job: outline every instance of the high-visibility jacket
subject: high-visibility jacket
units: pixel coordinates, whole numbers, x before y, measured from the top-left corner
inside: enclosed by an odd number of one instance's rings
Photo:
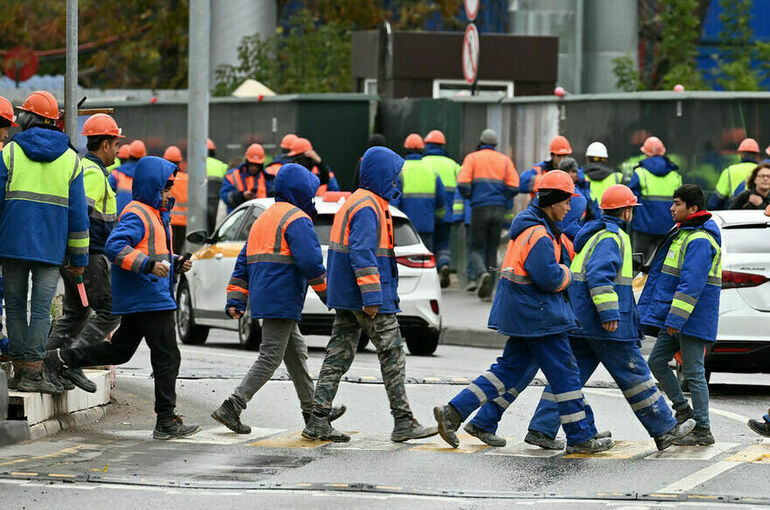
[[[217,159],[209,156],[206,160],[206,167],[207,179],[211,181],[222,181],[225,175],[228,171],[228,165],[224,162]]]
[[[187,226],[188,194],[188,174],[180,170],[177,173],[175,178],[174,185],[171,190],[172,195],[175,200],[174,208],[171,210],[170,217],[171,225],[178,226]]]
[[[576,318],[565,298],[565,292],[572,280],[571,270],[562,261],[562,236],[556,225],[549,221],[543,211],[531,205],[516,216],[511,226],[508,245],[502,266],[499,287],[494,299],[489,318],[489,327],[505,335],[516,337],[539,337],[567,332],[577,327]]]
[[[40,128],[32,128],[15,135],[2,151],[0,159],[0,257],[41,262],[58,266],[67,263],[73,266],[84,266],[88,264],[89,233],[88,212],[83,183],[83,174],[77,154],[69,146],[69,138],[61,132]]]
[[[401,194],[393,203],[406,214],[419,233],[429,233],[434,231],[436,221],[441,221],[445,216],[445,193],[442,181],[432,167],[426,164],[419,154],[411,154],[406,156],[403,170],[398,181],[398,188]]]
[[[518,192],[519,176],[510,158],[487,145],[481,145],[478,150],[467,155],[464,160],[457,181],[458,188],[465,198],[470,198],[472,207],[480,206],[499,205],[505,206]]]
[[[721,237],[719,228],[708,213],[703,211],[691,217],[669,233],[657,251],[652,264],[648,278],[638,304],[642,324],[654,328],[671,327],[685,334],[708,341],[716,341],[721,287]]]
[[[547,172],[554,169],[552,160],[546,160],[536,164],[530,169],[521,174],[520,179],[519,191],[529,193],[531,199],[534,199],[539,186],[540,181]]]
[[[264,173],[260,171],[256,174],[251,174],[247,169],[247,164],[244,163],[238,167],[227,172],[224,179],[220,192],[220,198],[226,204],[228,214],[236,207],[246,200],[242,193],[249,191],[256,191],[256,198],[267,198],[268,192]]]
[[[388,201],[371,191],[359,187],[345,202],[335,215],[331,231],[328,258],[328,307],[338,309],[361,310],[363,306],[380,305],[380,313],[397,313],[399,302],[397,293],[398,275],[394,252],[394,235],[392,218],[390,214]]]
[[[728,166],[721,174],[714,193],[709,200],[708,208],[714,210],[727,208],[730,202],[745,189],[745,185],[746,181],[758,163],[753,161],[744,161]]]
[[[308,284],[309,283],[322,300],[326,299],[326,275],[320,245],[310,217],[298,207],[288,202],[276,202],[263,213],[253,224],[246,244],[240,253],[227,288],[227,307],[233,306],[239,309],[245,309],[246,301],[250,303],[251,318],[284,318],[300,321]]]
[[[571,268],[574,280],[568,291],[572,308],[578,318],[580,328],[570,333],[571,336],[587,338],[637,342],[642,337],[638,311],[634,299],[632,284],[633,272],[631,237],[620,228],[621,220],[605,215],[600,219],[589,222],[580,231],[575,241],[577,253],[572,261]],[[602,324],[610,321],[619,321],[617,331],[610,333],[603,328]]]
[[[427,165],[433,168],[440,178],[444,188],[445,202],[445,211],[444,222],[450,223],[454,223],[454,209],[453,204],[455,200],[455,193],[457,185],[457,180],[461,167],[452,159],[447,156],[445,151],[438,147],[434,147],[429,143],[423,157],[423,162]]]
[[[612,185],[619,184],[623,182],[623,174],[613,169],[598,162],[590,162],[584,170],[585,177],[590,186],[590,192],[593,199],[600,205],[601,199],[605,190]]]
[[[291,161],[287,154],[281,153],[274,158],[265,168],[265,173],[274,177],[275,177],[282,166],[287,163]]]
[[[113,164],[108,167],[105,168],[110,172],[115,169],[119,167],[122,163],[120,159],[121,158],[115,157]]]
[[[101,160],[90,151],[81,161],[81,167],[83,174],[85,194],[88,205],[89,223],[89,253],[104,253],[106,242],[117,220],[117,211],[116,196],[108,181],[108,173]]]
[[[136,168],[133,186],[133,199],[124,209],[107,242],[106,255],[112,262],[112,301],[114,314],[123,314],[176,309],[174,294],[174,273],[171,269],[166,279],[150,274],[155,264],[166,260],[172,270],[175,257],[172,253],[172,237],[168,210],[161,208],[161,193],[177,166],[161,158],[149,156],[140,160]]]
[[[629,183],[629,187],[637,197],[641,206],[635,211],[632,223],[633,229],[646,234],[665,235],[674,225],[670,211],[673,200],[672,196],[675,190],[682,185],[682,178],[678,171],[679,167],[664,156],[653,156],[641,161]]]

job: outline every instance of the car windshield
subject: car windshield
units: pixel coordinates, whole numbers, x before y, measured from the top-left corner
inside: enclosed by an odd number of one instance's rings
[[[405,246],[419,244],[419,237],[408,219],[400,217],[393,217],[395,239],[394,246]],[[319,214],[316,219],[315,224],[315,228],[321,245],[329,245],[330,236],[334,215],[330,214]]]
[[[729,226],[722,227],[722,232],[724,244],[730,252],[737,253],[766,253],[770,254],[770,237],[767,224],[762,223],[760,224],[753,224]]]

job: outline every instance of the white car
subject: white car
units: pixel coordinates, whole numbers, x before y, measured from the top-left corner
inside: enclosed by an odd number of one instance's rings
[[[203,344],[211,327],[238,331],[241,344],[246,348],[257,349],[261,339],[259,321],[252,321],[248,315],[237,321],[225,315],[226,288],[234,267],[236,259],[246,241],[253,221],[273,203],[273,199],[252,199],[232,211],[208,239],[202,231],[188,234],[190,242],[204,245],[192,255],[193,269],[181,277],[177,292],[178,303],[177,326],[179,337],[185,344]],[[441,292],[433,254],[426,248],[406,215],[395,207],[389,207],[394,221],[395,251],[399,272],[398,290],[401,312],[398,316],[401,332],[411,353],[422,355],[432,354],[437,348],[441,327],[440,305]],[[303,334],[330,335],[335,311],[327,309],[310,288],[305,301],[300,328]],[[334,215],[350,193],[333,192],[314,199],[318,214],[314,224],[322,249],[325,263]],[[363,334],[358,349],[366,346],[368,340]]]

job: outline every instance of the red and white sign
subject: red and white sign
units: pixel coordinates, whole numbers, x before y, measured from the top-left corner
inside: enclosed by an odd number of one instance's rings
[[[479,34],[475,24],[471,23],[466,29],[463,42],[462,59],[463,74],[465,79],[469,84],[473,84],[476,79],[479,59]]]
[[[480,5],[480,0],[464,0],[464,6],[466,15],[469,21],[474,21],[478,14],[479,9]]]

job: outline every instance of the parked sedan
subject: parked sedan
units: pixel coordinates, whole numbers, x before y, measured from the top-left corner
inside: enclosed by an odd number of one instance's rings
[[[252,321],[248,315],[237,321],[225,315],[226,288],[237,257],[246,241],[253,221],[273,203],[273,199],[254,199],[243,204],[231,212],[210,237],[206,238],[200,233],[190,233],[189,241],[204,245],[192,255],[194,263],[191,271],[182,276],[178,288],[177,328],[181,342],[188,344],[201,344],[205,342],[210,328],[237,330],[241,344],[247,348],[256,349],[261,341],[261,331],[258,320]],[[432,354],[437,347],[441,328],[440,304],[441,295],[434,257],[422,242],[408,218],[398,209],[390,207],[394,225],[394,249],[399,270],[399,292],[401,312],[398,316],[401,331],[412,354]],[[335,311],[327,309],[313,291],[309,290],[305,301],[300,328],[304,334],[330,335]],[[317,214],[315,225],[325,262],[334,215],[350,193],[330,192],[324,197],[315,199]],[[363,334],[358,348],[363,348],[369,341]]]

